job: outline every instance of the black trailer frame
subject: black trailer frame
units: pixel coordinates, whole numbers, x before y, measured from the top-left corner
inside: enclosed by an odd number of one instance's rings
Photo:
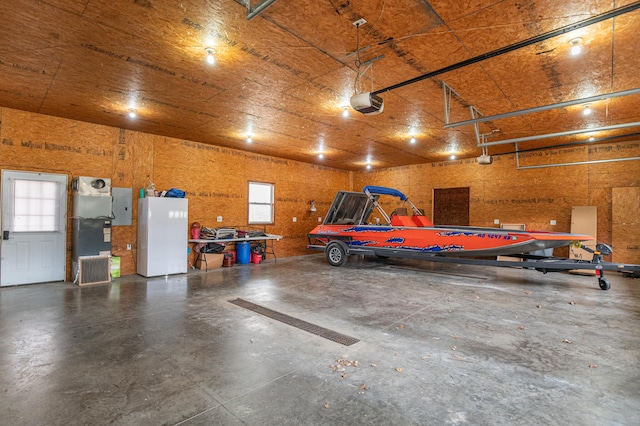
[[[309,233],[307,249],[324,251],[329,264],[333,266],[343,266],[350,255],[376,256],[382,258],[404,258],[424,260],[434,262],[503,267],[514,267],[534,269],[543,273],[576,270],[595,270],[599,286],[603,290],[610,290],[610,281],[604,277],[604,271],[617,271],[632,277],[640,277],[640,265],[606,262],[602,258],[612,253],[612,248],[605,244],[597,244],[595,251],[584,245],[579,245],[582,249],[593,253],[593,260],[586,260],[541,256],[529,254],[510,254],[509,258],[517,258],[521,260],[502,260],[481,258],[458,257],[450,255],[441,255],[400,249],[386,248],[357,247],[349,245],[350,237],[336,237],[324,244],[318,244],[318,237],[327,238],[327,235],[318,236]],[[313,239],[317,244],[310,244]]]

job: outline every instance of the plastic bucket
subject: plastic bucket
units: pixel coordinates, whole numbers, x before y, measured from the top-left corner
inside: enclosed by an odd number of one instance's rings
[[[251,263],[258,264],[262,262],[262,254],[261,254],[253,252],[251,254]]]
[[[235,259],[235,252],[233,256],[231,253],[225,253],[224,257],[223,258],[223,267],[231,267],[233,266],[235,262],[234,257]]]
[[[246,241],[247,242],[236,242],[236,262],[239,264],[246,264],[250,263],[250,254],[251,256],[250,242]]]

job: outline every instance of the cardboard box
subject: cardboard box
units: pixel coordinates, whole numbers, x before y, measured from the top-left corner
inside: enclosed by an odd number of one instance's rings
[[[208,269],[212,269],[221,267],[223,261],[224,255],[220,253],[221,254],[211,253],[199,253],[198,259],[196,263],[196,268],[203,270]]]

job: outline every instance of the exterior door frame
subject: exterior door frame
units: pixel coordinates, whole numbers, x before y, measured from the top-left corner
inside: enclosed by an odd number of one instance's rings
[[[9,170],[1,170],[0,199],[0,261],[0,286],[5,286],[57,281],[62,281],[66,280],[67,254],[67,207],[68,175],[62,174]],[[57,214],[57,229],[53,231],[39,232],[13,232],[11,228],[11,219],[14,201],[13,179],[56,182],[58,184],[56,204]]]

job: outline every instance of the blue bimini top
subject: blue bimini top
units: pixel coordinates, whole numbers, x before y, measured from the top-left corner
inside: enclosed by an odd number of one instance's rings
[[[372,194],[385,195],[389,195],[394,196],[400,198],[400,200],[405,201],[407,200],[407,197],[401,192],[395,189],[385,187],[377,186],[366,186],[363,188],[363,192],[368,192]]]

